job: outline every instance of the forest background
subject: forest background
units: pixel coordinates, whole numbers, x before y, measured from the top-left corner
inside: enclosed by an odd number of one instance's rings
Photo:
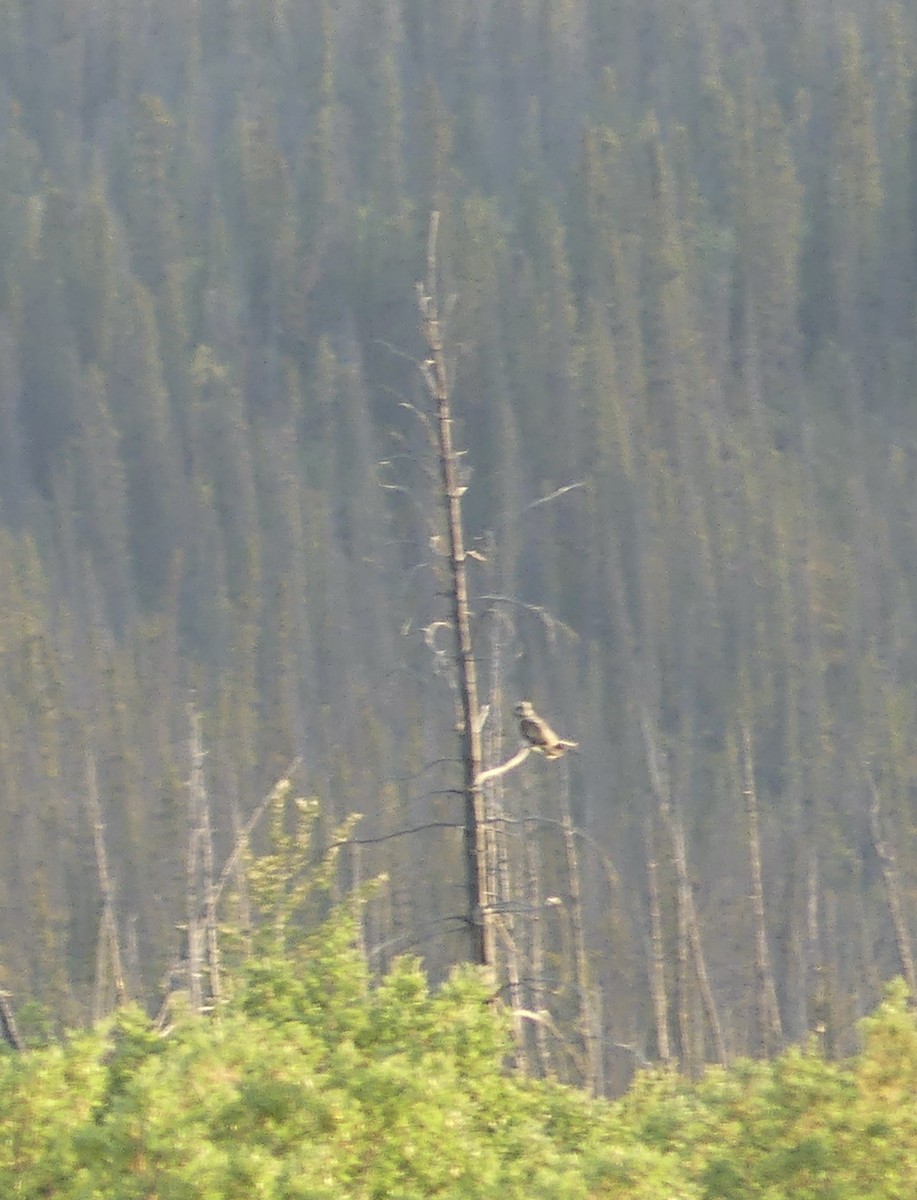
[[[199,764],[218,867],[264,792],[295,762],[294,790],[321,802],[319,848],[354,811],[364,845],[343,858],[340,886],[387,873],[365,909],[363,933],[374,970],[405,949],[422,953],[435,980],[465,953],[461,812],[434,463],[417,410],[426,411],[414,285],[423,275],[428,212],[438,210],[458,441],[467,451],[466,534],[482,560],[469,563],[489,764],[517,748],[511,705],[524,695],[581,748],[556,765],[531,757],[491,800],[506,821],[513,892],[504,898],[504,942],[526,951],[518,999],[576,1039],[597,1039],[611,1088],[641,1059],[703,1060],[774,1049],[817,1030],[830,1053],[849,1054],[886,977],[913,974],[909,934],[917,875],[914,731],[917,726],[917,354],[917,16],[904,4],[619,0],[339,0],[1,0],[0,78],[0,981],[34,1025],[83,1023],[105,1003],[94,824],[103,825],[126,991],[152,1009],[181,946],[192,812],[192,707],[200,717]],[[581,913],[590,1002],[577,969],[572,897]]]

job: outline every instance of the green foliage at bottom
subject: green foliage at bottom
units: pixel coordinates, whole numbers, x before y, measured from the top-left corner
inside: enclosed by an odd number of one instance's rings
[[[617,1108],[629,1131],[644,1144],[679,1160],[693,1189],[683,1194],[710,1200],[910,1200],[917,1195],[917,1023],[904,984],[896,980],[879,1010],[863,1023],[864,1046],[860,1056],[846,1063],[827,1062],[816,1047],[793,1048],[771,1062],[741,1062],[727,1069],[710,1070],[702,1082],[690,1085],[674,1076],[644,1075]]]
[[[179,1016],[168,1036],[159,1036],[137,1009],[124,1010],[104,1026],[58,1045],[0,1059],[0,1196],[118,1200],[425,1200],[430,1197],[518,1200],[754,1200],[910,1200],[917,1195],[917,1026],[900,987],[864,1026],[865,1050],[850,1064],[827,1063],[814,1049],[792,1051],[772,1063],[745,1063],[712,1072],[695,1085],[668,1073],[646,1073],[621,1102],[593,1102],[570,1088],[510,1078],[503,1069],[508,1030],[477,973],[463,969],[433,995],[416,960],[402,959],[382,982],[372,987],[347,920],[337,917],[295,957],[259,960],[246,967],[230,1001],[211,1017]]]

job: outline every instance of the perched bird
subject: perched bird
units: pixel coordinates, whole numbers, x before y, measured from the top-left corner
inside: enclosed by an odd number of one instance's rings
[[[559,758],[569,749],[577,748],[577,742],[559,737],[543,718],[538,715],[529,701],[525,700],[516,704],[514,711],[520,722],[520,730],[524,739],[537,751],[549,759]]]

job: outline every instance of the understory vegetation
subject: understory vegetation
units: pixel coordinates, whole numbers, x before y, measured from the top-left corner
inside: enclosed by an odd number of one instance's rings
[[[816,1038],[769,1061],[742,1060],[693,1081],[671,1068],[641,1068],[623,1099],[595,1099],[552,1078],[535,1080],[514,1071],[510,1010],[496,997],[488,970],[462,965],[435,991],[417,957],[400,956],[382,977],[373,976],[364,948],[365,887],[309,928],[302,916],[328,897],[334,855],[310,862],[308,833],[314,812],[301,805],[293,837],[274,819],[270,850],[248,864],[252,922],[241,936],[228,927],[221,1002],[202,1014],[184,989],[173,993],[158,1022],[130,1003],[89,1030],[16,1054],[0,1052],[0,1195],[61,1200],[467,1200],[758,1200],[903,1200],[917,1194],[917,1021],[901,979],[887,986],[885,1002],[862,1025],[863,1050],[849,1061],[829,1061]]]
[[[513,1077],[503,1067],[510,1045],[507,1025],[477,969],[462,968],[434,995],[416,958],[402,958],[372,987],[351,917],[337,914],[291,956],[259,957],[240,974],[229,1002],[207,1018],[179,1006],[165,1037],[134,1006],[60,1043],[0,1058],[0,1191],[5,1196],[86,1200],[250,1200],[429,1200],[433,1197],[521,1200],[757,1200],[906,1200],[917,1192],[917,1025],[900,986],[892,986],[880,1010],[864,1023],[864,1048],[857,1058],[828,1062],[815,1043],[771,1060],[711,1069],[699,1083],[665,1070],[641,1072],[620,1101],[592,1100],[568,1086]]]

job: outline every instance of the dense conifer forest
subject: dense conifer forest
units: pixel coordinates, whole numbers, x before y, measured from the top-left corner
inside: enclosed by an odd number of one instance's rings
[[[555,762],[534,755],[486,788],[496,865],[490,902],[501,996],[519,1011],[513,1055],[530,1072],[617,1093],[642,1061],[700,1065],[781,1053],[815,1035],[829,1059],[859,1051],[863,1018],[897,974],[915,991],[917,723],[917,15],[900,2],[682,0],[0,0],[0,976],[27,1042],[100,1015],[125,998],[155,1014],[170,983],[206,1007],[220,987],[211,944],[198,945],[197,911],[213,901],[207,936],[245,927],[253,901],[241,869],[211,887],[278,778],[292,830],[296,796],[318,816],[310,855],[338,847],[327,903],[376,879],[358,923],[369,971],[382,976],[398,953],[419,953],[435,987],[466,954],[461,791],[441,515],[416,300],[431,209],[440,212],[439,259],[463,499],[486,764],[500,763],[519,747],[513,704],[524,696],[579,748]]]

